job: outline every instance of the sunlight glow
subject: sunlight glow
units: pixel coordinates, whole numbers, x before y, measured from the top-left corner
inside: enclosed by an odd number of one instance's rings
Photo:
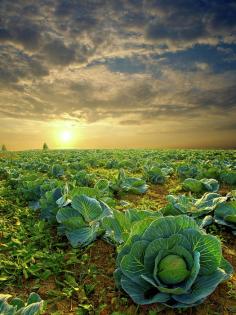
[[[61,140],[65,142],[67,142],[71,141],[72,137],[72,133],[69,131],[63,131],[60,135]]]

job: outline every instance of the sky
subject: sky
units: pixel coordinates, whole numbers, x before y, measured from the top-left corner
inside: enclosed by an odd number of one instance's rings
[[[45,141],[50,148],[227,148],[236,148],[236,0],[223,1],[219,0],[38,0],[0,0],[0,144],[4,144],[11,150],[39,149]]]

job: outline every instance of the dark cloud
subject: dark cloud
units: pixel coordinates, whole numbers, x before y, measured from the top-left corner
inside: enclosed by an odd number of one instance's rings
[[[5,86],[5,87],[10,86],[15,83],[25,79],[30,80],[38,79],[41,77],[48,75],[48,69],[36,59],[32,56],[30,56],[22,52],[20,52],[12,46],[4,45],[0,45],[0,80],[1,84]]]
[[[0,41],[3,41],[1,42],[6,41],[11,39],[11,37],[10,33],[7,29],[3,28],[0,28]]]
[[[38,14],[39,16],[40,11],[39,7],[35,4],[31,4],[24,6],[22,9],[22,14],[24,14],[24,16],[33,17],[37,16]]]
[[[189,104],[195,105],[201,108],[206,109],[210,107],[212,107],[217,108],[222,110],[222,113],[236,107],[236,84],[223,88],[218,88],[207,90],[193,90],[183,95],[183,96]]]
[[[39,30],[37,26],[33,24],[28,24],[28,25],[15,28],[12,37],[13,41],[14,41],[18,42],[22,44],[26,50],[35,50],[39,48],[41,43],[41,35]]]
[[[147,36],[149,39],[153,39],[161,41],[162,40],[171,40],[175,42],[182,41],[182,42],[187,41],[193,41],[205,36],[206,35],[204,27],[201,23],[196,23],[196,25],[191,25],[191,27],[182,28],[178,25],[176,28],[172,27],[168,27],[167,25],[163,24],[157,19],[148,25],[147,30]]]
[[[146,29],[146,38],[160,42],[165,40],[177,46],[191,46],[195,43],[208,42],[219,42],[220,39],[224,41],[224,37],[232,36],[232,40],[235,41],[236,19],[236,8],[232,1],[198,1],[190,0],[171,1],[157,0],[148,2],[149,8],[155,9],[155,14]]]
[[[57,65],[67,65],[71,63],[75,60],[75,51],[76,50],[71,47],[66,47],[62,40],[56,39],[49,42],[49,43],[44,46],[43,51],[46,56],[46,57],[50,63]]]

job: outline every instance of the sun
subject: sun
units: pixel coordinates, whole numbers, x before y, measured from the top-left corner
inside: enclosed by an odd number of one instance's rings
[[[63,131],[60,135],[61,140],[64,142],[70,142],[70,141],[72,138],[72,133],[69,131]]]

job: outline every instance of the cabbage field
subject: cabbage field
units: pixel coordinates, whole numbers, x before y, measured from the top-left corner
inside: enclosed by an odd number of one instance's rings
[[[236,314],[236,216],[236,151],[229,150],[50,150],[46,148],[42,151],[0,152],[0,286],[0,315],[68,314],[83,315],[89,314],[110,315],[156,314],[219,315]]]

